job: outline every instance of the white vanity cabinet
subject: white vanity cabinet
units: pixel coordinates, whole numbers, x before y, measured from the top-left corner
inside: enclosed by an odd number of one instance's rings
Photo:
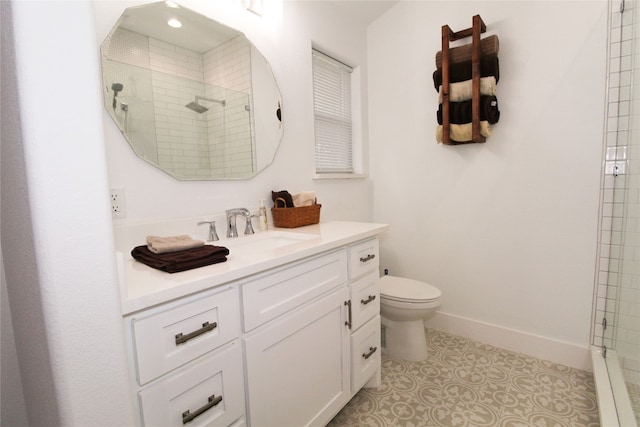
[[[229,259],[226,263],[169,276],[129,263],[125,276],[133,282],[126,290],[133,297],[126,301],[124,315],[135,400],[142,426],[300,427],[326,425],[363,386],[378,386],[380,381],[379,253],[377,235],[387,226],[378,224],[350,223],[329,223],[305,228],[309,232],[318,232],[318,240],[302,239],[298,249],[277,249]]]

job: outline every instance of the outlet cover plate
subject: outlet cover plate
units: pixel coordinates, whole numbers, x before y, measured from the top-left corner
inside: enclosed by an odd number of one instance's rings
[[[122,218],[126,217],[126,208],[125,193],[124,188],[114,188],[110,190],[111,210],[112,214],[112,218]]]

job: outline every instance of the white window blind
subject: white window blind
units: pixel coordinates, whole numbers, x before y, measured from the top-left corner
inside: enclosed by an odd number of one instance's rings
[[[313,65],[314,110],[315,122],[315,155],[316,173],[353,173],[352,122],[351,111],[351,80],[352,68],[314,49],[312,51]]]

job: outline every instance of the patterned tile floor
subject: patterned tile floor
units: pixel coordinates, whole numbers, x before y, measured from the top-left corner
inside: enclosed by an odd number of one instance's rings
[[[599,420],[595,389],[591,373],[533,358],[430,329],[426,331],[430,355],[425,362],[408,362],[383,357],[382,384],[378,389],[362,389],[330,423],[328,427],[359,426],[380,426],[393,427],[428,426],[553,427],[576,426],[599,427]]]

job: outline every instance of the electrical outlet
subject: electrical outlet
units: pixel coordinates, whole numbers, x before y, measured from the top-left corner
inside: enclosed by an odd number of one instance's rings
[[[126,217],[126,210],[125,193],[124,188],[115,188],[110,190],[111,209],[112,213],[112,218],[122,218]]]

